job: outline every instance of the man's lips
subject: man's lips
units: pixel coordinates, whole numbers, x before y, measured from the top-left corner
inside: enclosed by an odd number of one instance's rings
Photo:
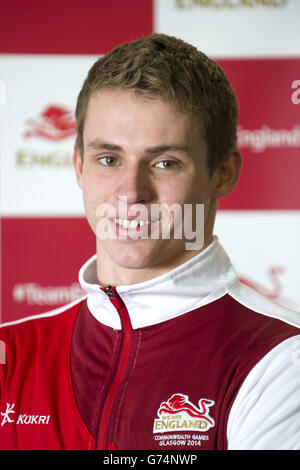
[[[122,219],[113,218],[109,220],[112,225],[117,236],[118,239],[120,234],[126,237],[126,234],[134,234],[140,238],[144,237],[145,238],[150,238],[151,230],[155,229],[155,228],[159,222],[159,219],[151,220],[147,220],[134,218]]]
[[[134,229],[135,229],[138,227],[142,227],[151,223],[149,220],[133,219],[121,219],[115,218],[117,219],[113,219],[114,223],[125,228]]]

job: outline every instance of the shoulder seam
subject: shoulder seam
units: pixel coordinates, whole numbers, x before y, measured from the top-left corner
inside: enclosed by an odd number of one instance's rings
[[[78,304],[87,298],[87,295],[84,296],[79,298],[65,305],[49,311],[39,314],[29,316],[8,322],[2,323],[0,324],[0,328],[11,326],[23,323],[29,321],[41,318],[46,318],[60,314]]]
[[[228,294],[236,301],[245,307],[255,312],[278,320],[295,327],[300,329],[300,313],[282,305],[262,295],[250,287],[239,282],[238,284],[228,291]],[[248,299],[240,294],[240,289],[250,294]],[[260,301],[262,305],[257,304],[255,301],[256,300]],[[250,298],[251,294],[256,298]]]

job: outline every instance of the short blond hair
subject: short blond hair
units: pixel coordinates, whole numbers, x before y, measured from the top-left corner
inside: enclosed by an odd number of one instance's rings
[[[237,133],[238,107],[236,96],[232,87],[222,68],[214,61],[191,45],[178,38],[162,34],[153,34],[154,35],[127,43],[118,46],[102,57],[98,59],[90,69],[79,94],[76,107],[77,137],[76,143],[82,157],[84,148],[83,133],[87,110],[90,98],[94,93],[102,89],[119,89],[132,90],[166,100],[174,104],[179,111],[193,113],[197,118],[208,148],[208,165],[211,172],[217,167],[230,149],[236,147]]]

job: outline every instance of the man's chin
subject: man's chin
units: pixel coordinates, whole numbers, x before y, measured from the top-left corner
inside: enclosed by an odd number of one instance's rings
[[[151,270],[154,276],[159,275],[160,272],[163,272],[167,269],[172,269],[184,255],[184,245],[178,240],[148,240],[130,241],[125,242],[116,240],[111,240],[109,244],[104,244],[107,246],[101,246],[109,257],[115,267],[119,267],[125,270]],[[99,251],[101,253],[101,247]]]
[[[135,250],[133,247],[127,247],[127,248],[111,254],[111,258],[115,265],[119,266],[121,268],[131,270],[146,269],[152,267],[160,261],[160,257],[155,255],[153,252],[149,252],[144,250],[138,250],[135,246]]]

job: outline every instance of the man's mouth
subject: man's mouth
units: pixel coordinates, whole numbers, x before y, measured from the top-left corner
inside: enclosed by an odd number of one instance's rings
[[[115,223],[116,224],[121,226],[125,228],[134,229],[136,229],[145,225],[149,225],[151,223],[147,220],[141,220],[135,219],[131,220],[127,219],[113,219]]]

